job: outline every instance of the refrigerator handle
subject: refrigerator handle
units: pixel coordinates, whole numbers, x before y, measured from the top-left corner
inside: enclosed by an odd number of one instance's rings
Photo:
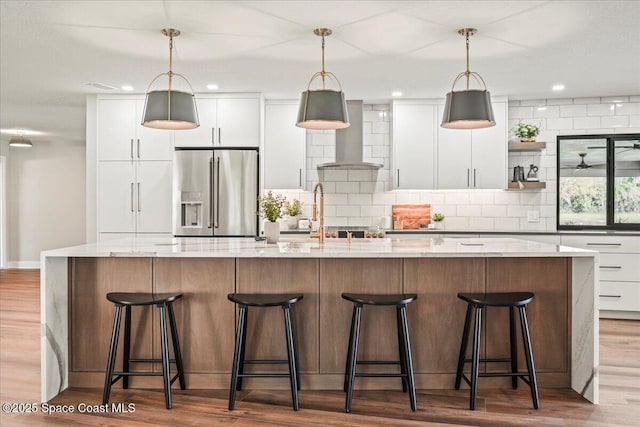
[[[215,145],[215,127],[212,127],[211,130],[211,137],[212,145]]]
[[[218,145],[221,145],[221,129],[222,128],[218,127]]]
[[[137,185],[137,211],[140,212],[141,212],[140,194],[140,182],[138,182]]]
[[[219,216],[220,208],[219,204],[220,200],[220,159],[219,156],[216,160],[216,203],[215,201],[216,214],[214,226],[215,228],[219,228]]]
[[[134,212],[134,197],[133,192],[134,194],[134,184],[132,181],[130,184],[130,208],[131,212]]]
[[[213,195],[211,189],[212,191],[213,171],[213,158],[212,156],[209,160],[209,197],[210,195],[209,202],[209,211],[207,228],[211,229],[212,228],[213,218]]]

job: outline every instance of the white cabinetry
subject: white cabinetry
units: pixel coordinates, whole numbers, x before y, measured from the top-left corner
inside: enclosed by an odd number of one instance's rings
[[[306,161],[306,134],[304,129],[295,126],[298,109],[298,101],[286,101],[278,102],[266,102],[265,108],[264,175],[264,187],[268,189],[299,189],[304,187],[305,178],[304,173]]]
[[[436,105],[417,101],[394,101],[393,106],[393,155],[394,189],[435,189],[435,164],[436,132]]]
[[[629,318],[640,319],[640,236],[586,236],[562,235],[562,245],[596,250],[600,253],[599,258],[600,288],[599,296],[600,304],[600,317],[623,318]]]
[[[171,207],[172,161],[149,161],[143,162],[133,161],[100,161],[99,166],[99,186],[98,211],[99,233],[171,233]]]
[[[197,129],[174,131],[174,146],[179,147],[209,147],[216,146],[239,147],[258,147],[260,142],[260,96],[256,95],[245,96],[237,95],[233,96],[227,95],[214,96],[210,95],[196,95],[196,103],[200,125]]]
[[[438,175],[437,186],[441,189],[464,189],[468,188],[485,189],[505,189],[507,184],[507,143],[508,139],[507,122],[507,101],[493,101],[493,108],[496,121],[496,125],[489,128],[470,130],[462,130],[448,129],[438,126]],[[442,117],[444,106],[438,106],[438,117]]]
[[[144,108],[144,97],[134,98],[101,98],[98,102],[97,138],[98,142],[98,157],[100,161],[109,160],[172,160],[172,151],[171,132],[164,130],[146,128],[141,125],[142,116]]]

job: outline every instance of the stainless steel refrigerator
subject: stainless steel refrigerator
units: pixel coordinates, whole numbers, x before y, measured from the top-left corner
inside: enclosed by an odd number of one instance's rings
[[[246,149],[176,148],[174,155],[173,196],[173,235],[180,236],[226,237],[256,236],[258,228],[258,149]]]

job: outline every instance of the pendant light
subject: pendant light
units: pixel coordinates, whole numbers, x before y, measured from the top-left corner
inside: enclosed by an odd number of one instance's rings
[[[324,28],[319,28],[314,30],[314,34],[322,38],[322,70],[314,74],[309,82],[307,90],[302,93],[296,125],[301,128],[326,130],[331,129],[343,129],[349,127],[349,122],[347,108],[344,94],[340,83],[337,78],[333,73],[325,71],[324,48],[325,50],[325,36],[332,35],[332,30]],[[326,89],[326,79],[327,77],[333,80],[337,83],[339,90]],[[311,88],[312,81],[319,77],[322,79],[322,88],[313,90]]]
[[[169,37],[169,71],[166,73],[161,73],[152,80],[147,90],[142,125],[146,127],[159,129],[176,130],[193,129],[199,126],[197,110],[193,89],[187,79],[183,75],[172,72],[172,60],[173,38],[180,35],[180,31],[172,28],[166,28],[161,31],[165,36]],[[174,76],[180,77],[188,84],[192,93],[174,90],[172,86]],[[149,90],[158,77],[168,75],[168,90]]]
[[[442,123],[441,126],[445,128],[456,129],[475,129],[495,126],[496,124],[491,102],[490,93],[486,88],[485,82],[479,74],[469,70],[469,37],[478,31],[472,28],[462,28],[457,33],[466,37],[466,71],[459,74],[454,81],[451,92],[447,93]],[[454,91],[456,83],[464,76],[466,79],[466,88],[461,91]],[[482,87],[482,89],[470,89],[470,77],[473,77]]]
[[[23,134],[19,134],[12,136],[9,141],[9,146],[15,147],[19,147],[28,148],[32,147],[33,145],[30,139],[26,138]]]

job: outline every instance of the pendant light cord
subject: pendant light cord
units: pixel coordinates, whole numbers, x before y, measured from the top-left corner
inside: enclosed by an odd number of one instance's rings
[[[173,39],[173,32],[169,32],[169,51],[170,49],[169,58],[169,73],[168,71],[169,83],[168,88],[170,93],[172,89],[172,79],[173,75],[172,68],[172,59]]]
[[[321,56],[322,56],[321,62],[322,66],[321,77],[322,77],[323,91],[325,88],[325,78],[326,74],[325,69],[325,36],[323,32],[322,36],[321,47],[322,52]]]
[[[469,90],[470,86],[469,80],[470,80],[469,76],[470,78],[469,59],[469,33],[467,30],[466,35],[466,69],[465,73],[466,79],[466,89]]]

